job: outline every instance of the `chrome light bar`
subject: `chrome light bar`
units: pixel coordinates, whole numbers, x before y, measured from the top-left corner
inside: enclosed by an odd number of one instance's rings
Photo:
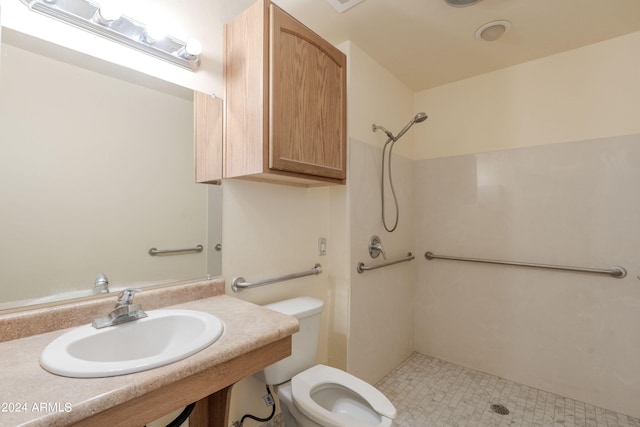
[[[194,39],[184,42],[173,37],[164,35],[154,37],[147,26],[127,16],[112,13],[94,2],[86,0],[20,0],[32,10],[119,43],[191,71],[196,71],[200,66],[201,44]]]

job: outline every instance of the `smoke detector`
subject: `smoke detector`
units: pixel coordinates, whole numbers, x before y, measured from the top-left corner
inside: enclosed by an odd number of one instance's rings
[[[354,6],[363,1],[364,0],[327,0],[339,13],[343,13]]]
[[[485,41],[494,41],[501,37],[512,25],[510,21],[504,20],[497,20],[485,24],[476,30],[475,35],[476,38],[481,39]]]

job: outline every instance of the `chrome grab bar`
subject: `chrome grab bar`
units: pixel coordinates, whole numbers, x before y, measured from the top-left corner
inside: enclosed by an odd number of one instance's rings
[[[607,269],[598,269],[582,267],[564,266],[544,264],[529,263],[508,261],[471,258],[461,257],[457,257],[442,255],[436,255],[429,251],[426,251],[425,256],[426,260],[441,259],[459,261],[494,264],[517,266],[548,269],[580,272],[609,275],[615,278],[624,278],[627,274],[626,268],[615,265]]]
[[[384,267],[396,264],[413,260],[416,257],[410,252],[408,252],[407,257],[399,259],[385,262],[377,265],[371,266],[366,266],[363,262],[359,262],[357,266],[357,272],[362,273],[365,271],[373,270]]]
[[[322,273],[322,266],[317,263],[312,269],[307,271],[285,275],[269,279],[266,279],[253,282],[246,282],[243,277],[235,277],[231,287],[234,292],[239,292],[245,289],[252,288],[289,280]]]
[[[151,256],[182,253],[191,252],[202,252],[204,248],[203,245],[200,244],[193,248],[177,249],[159,250],[156,248],[149,248],[148,254]]]

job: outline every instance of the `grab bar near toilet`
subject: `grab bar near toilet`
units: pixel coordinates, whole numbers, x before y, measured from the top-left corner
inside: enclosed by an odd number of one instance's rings
[[[239,292],[245,289],[253,288],[275,283],[318,274],[322,273],[322,266],[317,263],[311,270],[279,276],[278,277],[251,282],[247,282],[243,277],[235,277],[231,287],[234,292]]]

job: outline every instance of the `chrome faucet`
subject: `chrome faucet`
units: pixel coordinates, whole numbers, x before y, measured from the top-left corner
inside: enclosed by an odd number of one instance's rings
[[[108,288],[109,283],[108,279],[104,273],[98,273],[94,282],[93,291],[94,294],[108,293],[109,291],[109,286]]]
[[[132,321],[147,317],[147,314],[142,309],[140,304],[133,304],[133,300],[135,293],[141,291],[141,289],[126,289],[118,295],[115,307],[107,316],[101,317],[93,320],[92,325],[94,328],[99,329]]]

